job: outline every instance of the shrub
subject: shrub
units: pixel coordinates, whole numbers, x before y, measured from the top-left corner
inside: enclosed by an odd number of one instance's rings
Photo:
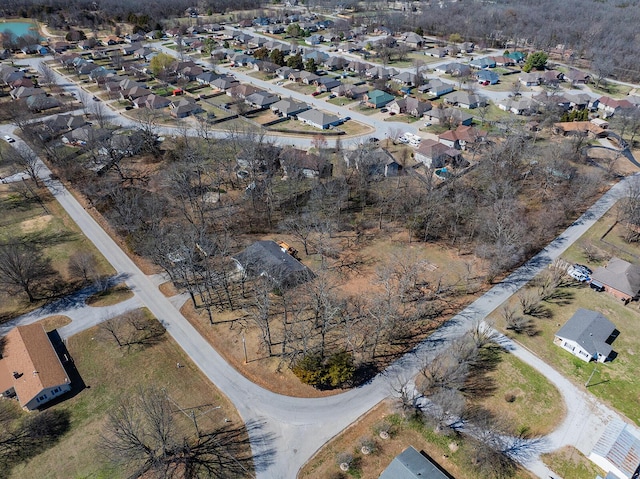
[[[308,354],[294,364],[292,370],[297,377],[304,383],[317,387],[328,387],[333,388],[340,387],[350,382],[353,378],[356,370],[352,354],[346,351],[342,351],[333,354],[324,360],[319,354],[315,353]]]

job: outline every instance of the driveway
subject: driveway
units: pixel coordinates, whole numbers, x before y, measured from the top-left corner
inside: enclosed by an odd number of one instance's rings
[[[453,318],[413,351],[367,384],[337,396],[309,399],[294,398],[275,394],[252,383],[230,366],[197,332],[166,297],[159,292],[154,281],[143,273],[59,182],[49,179],[49,170],[44,166],[41,173],[50,190],[70,216],[119,273],[126,276],[126,283],[134,292],[140,304],[148,307],[206,376],[233,402],[248,427],[258,478],[293,478],[301,466],[326,442],[391,393],[389,378],[399,374],[408,378],[417,372],[424,358],[432,357],[452,340],[464,334],[475,322],[484,318],[560,255],[605,213],[624,193],[626,185],[634,178],[627,178],[616,185],[591,207],[587,212],[537,255]],[[557,385],[572,410],[559,430],[549,436],[550,447],[572,445],[585,452],[590,443],[586,438],[597,438],[599,426],[583,420],[593,413],[591,402],[577,400],[583,393],[535,356],[515,350],[522,359],[538,369]],[[614,413],[604,406],[595,403],[602,414],[602,421]],[[539,474],[549,473],[536,463],[530,466]],[[0,126],[0,134],[10,133],[12,126]],[[580,424],[582,434],[576,434],[575,425]]]

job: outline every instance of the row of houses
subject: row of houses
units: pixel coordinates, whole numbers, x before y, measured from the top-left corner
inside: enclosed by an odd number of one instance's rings
[[[0,65],[0,81],[10,88],[9,94],[13,101],[23,101],[29,110],[35,112],[39,112],[49,110],[60,106],[61,102],[47,93],[41,88],[35,85],[34,81],[26,75],[24,71],[18,69],[8,65]]]

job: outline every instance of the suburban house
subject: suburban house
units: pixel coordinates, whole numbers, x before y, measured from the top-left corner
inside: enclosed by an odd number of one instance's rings
[[[611,357],[613,351],[611,344],[619,334],[614,324],[601,314],[597,312],[580,308],[560,329],[555,335],[554,343],[584,361],[589,362],[593,359],[600,362],[604,362]]]
[[[590,77],[590,75],[579,70],[570,68],[563,76],[565,80],[569,82],[573,85],[582,84],[588,84]]]
[[[270,105],[270,109],[275,113],[283,117],[292,117],[311,108],[305,103],[301,102],[297,102],[291,99],[283,99]]]
[[[245,102],[256,108],[265,108],[281,100],[277,95],[264,91],[259,91],[250,95],[245,98]]]
[[[35,323],[28,325],[16,327],[7,334],[0,359],[0,397],[16,397],[23,408],[27,410],[34,410],[71,389],[70,379],[61,362],[46,332],[41,324]]]
[[[444,132],[438,136],[439,142],[450,148],[453,148],[461,150],[465,150],[469,147],[482,143],[485,139],[488,132],[479,130],[471,126],[460,125],[456,130],[449,130]]]
[[[379,147],[372,148],[368,147],[365,147],[354,150],[346,150],[344,156],[347,168],[352,167],[358,170],[362,168],[367,169],[368,173],[373,176],[396,177],[402,174],[403,167],[395,159],[386,149]]]
[[[365,85],[343,84],[331,90],[334,93],[339,96],[343,96],[347,98],[356,100],[362,98],[368,91],[368,87]]]
[[[537,110],[536,106],[537,102],[529,98],[523,98],[517,99],[506,98],[497,103],[498,108],[504,111],[509,111],[517,115],[527,115],[532,113]]]
[[[248,96],[263,90],[260,89],[252,85],[246,84],[239,84],[228,89],[227,88],[226,94],[231,97],[235,99],[240,99],[244,100]]]
[[[314,273],[286,250],[274,241],[257,241],[233,257],[239,270],[248,277],[265,277],[272,281],[278,288],[291,288],[310,280],[314,278]]]
[[[230,76],[221,76],[211,81],[210,86],[222,91],[225,91],[229,89],[239,85],[239,83],[234,77]]]
[[[401,36],[401,41],[413,48],[419,48],[424,45],[425,41],[423,37],[414,32],[406,32]]]
[[[170,111],[170,115],[175,118],[183,118],[202,111],[202,108],[198,104],[191,100],[186,98],[181,98],[181,99],[172,101],[170,104],[171,109]]]
[[[471,74],[471,68],[467,65],[459,63],[450,63],[448,64],[444,64],[436,67],[435,70],[436,72],[444,74],[449,74],[455,77],[467,76]]]
[[[171,101],[164,97],[154,94],[150,94],[150,95],[137,98],[133,100],[134,108],[140,108],[159,109],[164,108],[170,105]]]
[[[605,291],[622,300],[627,302],[638,297],[640,290],[640,266],[629,263],[621,259],[613,257],[606,266],[597,268],[591,276],[592,284],[598,285],[603,287]]]
[[[640,471],[640,432],[634,427],[616,418],[609,422],[606,428],[596,443],[588,457],[594,463],[607,473],[606,479],[630,479],[637,478]]]
[[[536,86],[540,84],[540,73],[535,72],[526,73],[524,72],[519,75],[518,80],[522,85],[528,87],[532,86]]]
[[[429,92],[433,96],[437,98],[441,96],[454,91],[454,85],[443,81],[438,79],[432,79],[427,83],[422,85],[417,89],[421,92]]]
[[[420,118],[428,111],[432,108],[431,102],[425,101],[421,101],[414,97],[406,97],[408,98],[397,99],[388,104],[389,111],[399,114],[405,113],[415,117]]]
[[[280,164],[286,176],[290,178],[302,177],[311,178],[327,178],[332,176],[332,163],[325,158],[318,155],[308,153],[307,151],[294,148],[285,148],[280,155]]]
[[[461,91],[457,91],[459,92],[454,92],[448,95],[444,98],[444,102],[448,104],[458,106],[464,108],[470,109],[477,108],[480,104],[480,100],[476,95]]]
[[[430,56],[437,58],[441,58],[445,57],[448,53],[449,52],[448,48],[432,48],[425,51],[425,55]]]
[[[443,168],[446,164],[459,165],[464,161],[459,150],[450,147],[431,139],[424,139],[415,153],[415,160],[422,163],[429,168]]]
[[[392,68],[386,68],[382,66],[375,66],[366,70],[366,76],[370,78],[375,79],[388,80],[399,73],[396,69]]]
[[[490,57],[483,57],[481,58],[477,58],[469,62],[469,65],[473,68],[479,69],[494,68],[496,67],[496,62]]]
[[[418,452],[413,446],[410,446],[393,459],[387,468],[382,473],[378,479],[451,479],[450,475],[429,457]]]
[[[512,59],[517,63],[521,63],[525,60],[526,56],[521,52],[515,51],[517,52],[511,52],[504,55],[505,56]]]
[[[382,108],[396,98],[394,96],[386,92],[379,90],[373,90],[373,91],[366,93],[363,98],[365,105],[374,108]]]
[[[293,71],[293,69],[289,67],[285,66],[282,66],[275,71],[276,76],[281,79],[286,80],[288,80],[290,75]]]
[[[582,135],[597,138],[606,137],[607,133],[606,130],[590,121],[574,121],[572,122],[562,122],[554,124],[554,132],[566,136]]]
[[[431,122],[441,124],[451,123],[453,125],[465,125],[470,126],[473,120],[473,116],[456,108],[433,108],[425,113],[424,117]]]
[[[499,75],[493,71],[485,70],[480,70],[474,75],[477,81],[482,84],[487,85],[493,85],[499,83]]]
[[[327,92],[341,85],[341,81],[334,77],[330,77],[326,76],[325,77],[321,77],[314,81],[314,84],[318,87],[317,91],[323,92]]]
[[[392,81],[399,83],[406,86],[414,86],[416,83],[416,74],[409,72],[402,72],[392,77]]]
[[[605,113],[606,116],[610,116],[620,111],[621,110],[634,108],[634,105],[626,99],[619,100],[611,98],[606,96],[601,96],[597,101],[597,108]]]
[[[305,43],[308,45],[318,45],[324,41],[324,36],[320,34],[313,34],[306,38],[305,39]]]
[[[322,129],[327,129],[331,127],[343,123],[337,116],[325,113],[315,109],[311,109],[302,112],[297,115],[297,119],[305,123],[317,128]]]

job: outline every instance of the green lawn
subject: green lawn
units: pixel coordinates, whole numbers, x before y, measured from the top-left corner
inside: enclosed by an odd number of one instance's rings
[[[109,411],[122,400],[144,387],[153,386],[166,389],[169,396],[184,408],[193,408],[197,412],[210,411],[199,416],[199,426],[206,430],[224,424],[224,418],[230,418],[235,425],[241,425],[240,420],[231,404],[202,374],[175,342],[165,333],[159,343],[143,348],[132,349],[128,352],[107,339],[98,328],[93,328],[68,339],[68,349],[82,380],[88,386],[71,398],[52,407],[70,412],[71,428],[59,442],[25,464],[14,468],[10,478],[42,477],[63,479],[85,477],[110,479],[124,477],[123,472],[111,464],[98,446],[103,425]],[[150,321],[154,321],[148,310],[144,310]],[[176,421],[183,421],[182,416],[175,416]],[[221,405],[220,409],[210,409]],[[176,368],[178,362],[182,367]]]
[[[606,473],[589,460],[579,451],[572,447],[566,447],[552,453],[543,454],[541,457],[544,463],[555,472],[565,478],[578,479],[592,479],[598,475],[604,477]]]
[[[86,238],[60,205],[45,188],[36,188],[30,181],[25,184],[11,185],[0,185],[0,210],[2,214],[0,218],[0,241],[6,241],[16,237],[37,244],[46,257],[50,259],[53,269],[57,271],[63,280],[70,280],[67,267],[70,256],[76,252],[83,251],[92,254],[97,261],[99,273],[103,275],[110,275],[116,272],[90,241]],[[29,303],[24,294],[7,294],[3,292],[0,295],[0,322],[26,312],[42,305],[44,300]],[[40,199],[25,200],[20,194],[12,189],[18,186],[30,188]]]
[[[636,333],[640,318],[640,306],[638,302],[633,302],[626,306],[614,297],[605,293],[597,293],[586,285],[571,282],[558,289],[558,299],[543,303],[548,312],[549,319],[534,319],[536,327],[540,333],[535,336],[518,335],[514,338],[530,349],[582,388],[592,374],[588,391],[612,406],[640,426],[640,404],[638,400],[640,388],[640,378],[636,373],[640,368],[640,338]],[[584,362],[563,349],[553,344],[554,333],[575,313],[578,308],[584,308],[600,312],[615,324],[620,333],[612,347],[618,354],[614,360],[605,364]],[[637,252],[637,246],[622,245],[628,252],[627,256],[622,251],[600,240],[603,234],[608,231],[613,221],[613,215],[607,215],[595,225],[574,245],[562,256],[566,261],[585,263],[593,269],[604,262],[588,261],[584,254],[583,245],[588,244],[598,249],[604,255],[614,254],[625,259],[633,259],[629,254]],[[492,316],[498,326],[504,329],[504,321],[501,316],[499,308]],[[611,232],[604,238],[611,243],[621,243],[615,232]],[[517,298],[512,298],[511,305],[517,305]]]

